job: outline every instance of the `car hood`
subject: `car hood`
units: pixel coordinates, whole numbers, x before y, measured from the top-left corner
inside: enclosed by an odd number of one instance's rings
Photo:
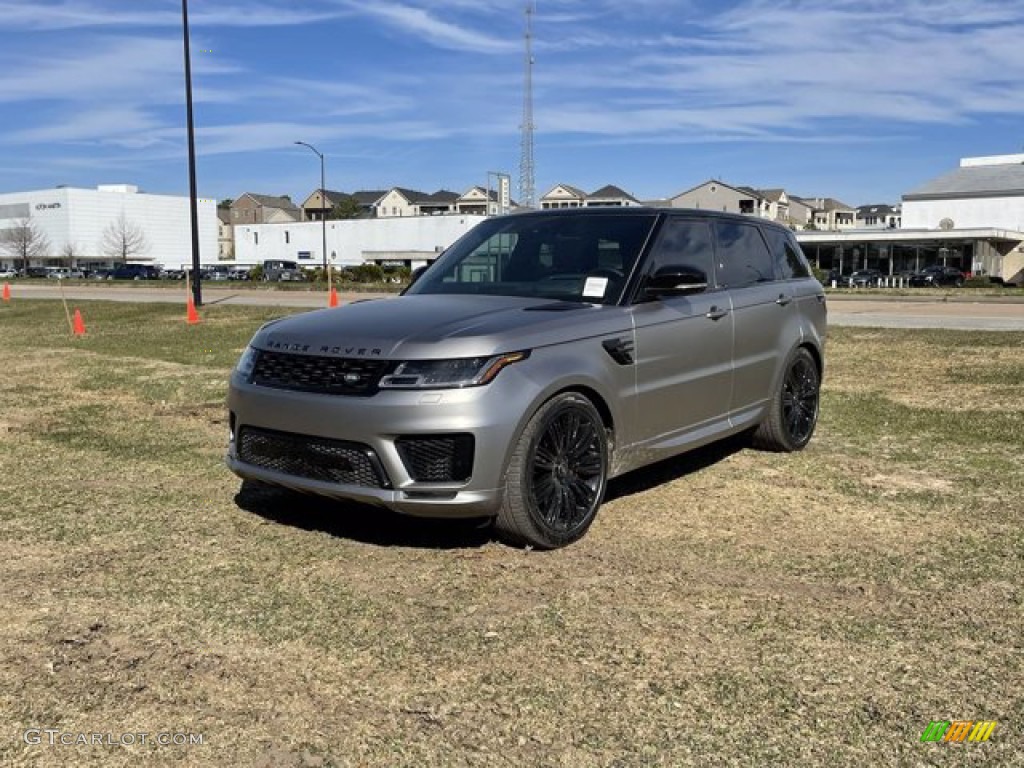
[[[388,359],[422,359],[484,356],[560,343],[580,338],[622,332],[632,326],[625,308],[525,298],[496,296],[415,295],[351,303],[338,308],[320,310],[281,319],[264,326],[253,339],[253,347],[301,354]]]

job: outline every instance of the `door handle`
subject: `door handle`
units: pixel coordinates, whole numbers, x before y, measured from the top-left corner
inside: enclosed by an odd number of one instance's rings
[[[728,310],[724,309],[720,309],[716,306],[712,306],[706,314],[705,316],[709,319],[716,320],[716,321],[728,314]]]
[[[785,306],[792,302],[792,298],[781,293],[777,299],[776,299],[775,303],[781,306]]]

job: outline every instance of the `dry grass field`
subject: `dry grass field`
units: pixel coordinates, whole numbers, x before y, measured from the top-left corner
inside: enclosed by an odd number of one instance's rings
[[[226,307],[205,309],[203,324],[187,327],[181,306],[87,303],[87,337],[72,340],[58,302],[16,301],[0,307],[0,630],[0,764],[23,766],[401,766],[1024,765],[1024,334],[835,329],[830,337],[820,430],[805,453],[763,454],[733,442],[616,480],[595,525],[583,542],[546,554],[504,547],[478,524],[410,520],[366,508],[243,488],[221,463],[227,431],[223,402],[227,373],[255,326],[283,310]],[[997,720],[989,743],[921,743],[930,720]],[[128,742],[121,734],[150,734],[146,744],[59,744],[79,733]],[[152,744],[158,733],[202,734],[202,745]],[[57,743],[26,744],[26,729],[52,729]]]

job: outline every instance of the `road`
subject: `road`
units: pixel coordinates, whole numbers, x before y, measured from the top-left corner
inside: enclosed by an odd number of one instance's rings
[[[931,299],[926,297],[900,298],[857,299],[844,296],[829,296],[829,325],[863,327],[908,328],[932,328],[958,330],[1024,331],[1024,301],[1014,298],[986,297],[958,297],[954,300]]]
[[[839,326],[1024,331],[1024,299],[1017,297],[984,297],[954,296],[946,298],[873,296],[869,298],[852,297],[844,294],[831,294],[828,300],[830,325]],[[280,289],[203,285],[203,298],[206,305],[230,304],[319,308],[327,305],[326,291]],[[185,302],[184,285],[177,289],[170,286],[152,287],[97,285],[68,285],[62,293],[70,301],[97,300],[145,302]],[[40,284],[19,282],[11,286],[12,298],[60,299],[60,286],[50,283]],[[342,304],[361,299],[390,297],[394,294],[370,293],[341,293],[338,298]]]

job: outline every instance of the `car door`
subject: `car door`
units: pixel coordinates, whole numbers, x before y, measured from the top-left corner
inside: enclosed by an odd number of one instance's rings
[[[788,283],[776,280],[772,256],[758,226],[754,224],[730,219],[719,219],[714,222],[716,253],[716,281],[729,293],[734,317],[733,378],[732,395],[729,409],[737,423],[753,417],[771,396],[775,375],[789,347],[784,348],[784,329],[791,325],[789,318],[797,313],[792,288]]]
[[[654,246],[642,268],[642,276],[631,308],[635,332],[635,358],[637,386],[637,414],[630,430],[631,441],[653,452],[669,455],[683,446],[709,439],[723,429],[731,395],[733,319],[727,295],[710,284],[705,292],[648,299],[643,294],[645,281],[659,269],[675,266],[701,270],[713,281],[714,267],[713,237],[707,220],[697,217],[669,216],[663,223]]]

